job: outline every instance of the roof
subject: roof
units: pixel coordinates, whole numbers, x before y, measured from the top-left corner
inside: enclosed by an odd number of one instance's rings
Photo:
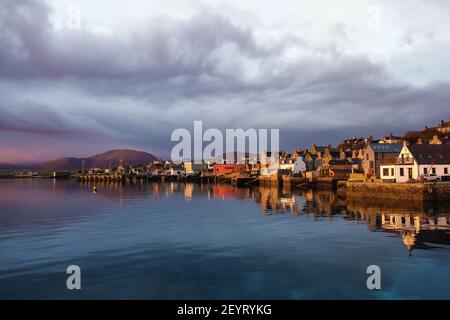
[[[375,153],[400,153],[403,147],[403,144],[388,144],[382,143],[384,144],[377,144],[373,143],[369,145],[371,146],[371,147]]]
[[[341,169],[341,168],[331,168],[329,169],[335,173],[345,174],[346,173],[361,173],[364,171],[359,169],[345,168]]]
[[[302,157],[305,158],[309,155],[309,157],[310,157],[314,160],[315,160],[319,157],[318,156],[317,154],[307,153],[309,154],[306,154]]]
[[[323,152],[328,148],[330,147],[328,146],[321,146],[313,145],[313,146],[317,152]]]
[[[347,151],[344,153],[347,158],[350,158],[353,154],[353,152],[351,151]]]
[[[330,160],[328,164],[331,165],[351,165],[352,163],[345,159],[340,159],[338,160]]]
[[[331,151],[329,152],[332,157],[335,158],[340,158],[340,152],[338,151]]]
[[[220,168],[218,167],[225,168],[231,168],[245,166],[245,164],[214,164],[213,167],[216,168]]]
[[[402,139],[404,138],[400,136],[396,136],[392,134],[391,134],[384,136],[384,139]]]
[[[415,159],[419,164],[450,164],[450,145],[446,144],[436,145],[420,144],[415,145],[410,145],[408,148]]]

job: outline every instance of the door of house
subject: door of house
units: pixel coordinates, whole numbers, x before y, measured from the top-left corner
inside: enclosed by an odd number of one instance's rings
[[[412,179],[412,168],[408,168],[408,180],[411,179]]]

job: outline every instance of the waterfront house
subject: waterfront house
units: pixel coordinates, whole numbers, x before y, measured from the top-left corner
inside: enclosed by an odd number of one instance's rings
[[[324,150],[317,153],[317,160],[320,160],[320,165],[319,163],[318,169],[329,166],[329,162],[333,160],[337,160],[341,158],[341,154],[340,151],[338,151],[330,147],[325,147],[325,149]]]
[[[425,175],[433,174],[440,176],[450,174],[450,144],[423,144],[409,145],[405,144],[395,161],[384,161],[381,167],[381,179],[386,182],[399,182],[397,183],[407,182],[412,180],[421,181]]]
[[[352,176],[353,175],[358,174],[362,174],[363,171],[359,169],[350,168],[330,168],[329,171],[329,177],[335,180],[349,180]]]
[[[396,159],[401,151],[403,146],[402,144],[370,143],[366,148],[364,152],[363,168],[365,176],[380,176],[380,165],[381,161]]]
[[[390,134],[380,139],[379,139],[378,143],[383,144],[402,144],[403,142],[403,137],[398,136],[394,136],[391,132]]]
[[[321,164],[320,154],[312,154],[309,150],[305,150],[302,156],[305,163],[306,169],[306,171],[313,171],[317,169]]]
[[[209,162],[198,163],[190,162],[185,162],[184,165],[184,171],[185,175],[194,175],[198,174],[207,173],[210,168]]]
[[[177,164],[173,163],[169,162],[171,163],[166,163],[164,174],[164,175],[169,176],[181,176],[184,172],[184,168],[182,164]]]
[[[239,174],[246,173],[247,171],[247,166],[244,164],[215,164],[214,163],[213,168],[214,175],[219,176],[227,175],[232,174]]]
[[[450,122],[446,122],[443,120],[441,120],[437,128],[437,130],[443,134],[449,134],[450,132]]]
[[[290,158],[289,157],[286,159],[280,160],[279,166],[279,170],[281,170],[285,172],[297,174],[306,170],[306,164],[302,156],[297,156],[296,159]]]
[[[331,148],[331,145],[325,146],[318,146],[315,144],[314,143],[311,147],[311,153],[314,155],[316,155],[320,153],[321,155],[324,151],[326,150],[324,149]]]
[[[443,139],[441,139],[437,136],[439,135],[433,135],[433,137],[429,140],[429,144],[443,144]]]
[[[322,167],[320,171],[320,176],[323,177],[333,178],[335,180],[348,180],[352,174],[362,174],[363,172],[360,167],[360,163],[358,159],[344,158],[346,159],[332,160],[329,162],[327,167]]]
[[[362,137],[356,138],[358,137],[347,138],[343,140],[339,146],[342,149],[348,151],[363,149],[367,146],[367,144],[372,142],[374,137],[370,136],[366,138]]]
[[[445,122],[443,120],[435,127],[431,127],[425,126],[424,130],[420,131],[410,131],[405,134],[405,137],[408,142],[412,144],[444,144],[449,143],[450,124],[449,122]]]

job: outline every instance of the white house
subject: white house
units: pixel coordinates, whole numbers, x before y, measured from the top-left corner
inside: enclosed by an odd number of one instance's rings
[[[295,174],[297,174],[301,172],[306,171],[306,165],[304,159],[303,161],[303,157],[299,156],[296,160],[292,160],[286,161],[288,162],[282,161],[279,165],[279,169],[282,170],[290,171]]]
[[[431,174],[435,174],[439,176],[450,174],[450,144],[433,145],[429,144],[419,144],[407,146],[405,143],[397,159],[393,161],[386,161],[380,165],[380,176],[383,181],[388,181],[401,183],[410,181],[411,180],[419,180],[424,176]]]

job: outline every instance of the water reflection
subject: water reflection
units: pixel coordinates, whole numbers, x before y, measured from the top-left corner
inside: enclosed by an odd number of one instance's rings
[[[352,199],[330,191],[292,190],[259,187],[235,188],[230,185],[163,183],[125,185],[105,183],[79,183],[69,180],[0,180],[0,298],[72,298],[64,287],[67,265],[80,263],[85,270],[85,291],[78,294],[86,298],[133,298],[230,299],[377,298],[446,298],[450,296],[448,267],[449,258],[449,204],[377,201],[368,198]],[[383,272],[383,292],[373,292],[366,289],[366,267],[371,264],[381,265]]]
[[[122,204],[124,192],[127,188],[134,188],[157,199],[163,197],[168,198],[180,192],[186,201],[190,201],[196,197],[206,197],[210,199],[236,199],[240,200],[251,199],[258,205],[264,215],[284,214],[289,213],[296,215],[307,215],[314,219],[326,217],[332,220],[335,215],[348,220],[366,223],[370,232],[382,231],[400,235],[406,249],[411,253],[414,248],[419,249],[437,248],[442,245],[450,245],[450,205],[445,203],[433,203],[393,201],[382,201],[364,198],[347,200],[344,195],[329,190],[295,190],[271,187],[237,188],[227,184],[183,184],[172,182],[166,183],[139,184],[132,186],[108,183],[97,183],[95,184],[102,192],[98,195],[113,199],[118,199]],[[81,188],[92,189],[94,183],[80,183]]]

